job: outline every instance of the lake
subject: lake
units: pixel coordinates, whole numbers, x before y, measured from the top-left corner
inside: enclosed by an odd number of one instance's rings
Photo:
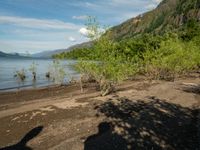
[[[34,88],[46,86],[55,84],[54,83],[54,82],[46,78],[46,73],[49,72],[52,67],[53,63],[53,59],[44,59],[24,58],[10,58],[0,57],[0,91],[21,89],[22,88]],[[64,83],[67,84],[71,78],[72,77],[76,78],[77,76],[78,78],[78,74],[75,70],[74,72],[73,68],[70,66],[76,63],[76,61],[70,60],[63,60],[59,61],[61,66],[63,67],[67,75],[66,75],[64,79]],[[23,83],[21,82],[16,78],[13,76],[17,73],[15,72],[21,70],[24,69],[26,74],[26,78],[24,82]],[[37,81],[33,82],[32,72],[30,70],[30,68],[33,63],[37,64],[36,65],[36,80]]]

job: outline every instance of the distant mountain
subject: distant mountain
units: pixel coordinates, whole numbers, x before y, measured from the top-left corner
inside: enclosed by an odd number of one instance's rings
[[[14,58],[27,58],[27,56],[23,56],[18,53],[5,53],[1,51],[0,52],[0,57]]]
[[[45,51],[40,53],[38,53],[31,55],[31,57],[42,58],[51,58],[52,56],[53,55],[64,52],[68,52],[76,48],[78,48],[82,47],[80,48],[89,47],[93,44],[90,42],[85,42],[83,43],[74,45],[66,49],[61,49],[49,51]]]
[[[200,21],[200,0],[163,0],[158,6],[157,8],[153,10],[138,16],[134,18],[130,19],[123,23],[119,25],[112,28],[111,29],[108,33],[112,39],[117,40],[119,40],[132,37],[142,33],[157,33],[161,34],[166,31],[178,29],[190,20],[193,19],[199,21]]]

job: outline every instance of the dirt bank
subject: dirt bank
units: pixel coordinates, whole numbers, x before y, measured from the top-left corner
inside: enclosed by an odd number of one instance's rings
[[[35,149],[77,150],[120,149],[164,149],[175,150],[179,149],[184,150],[194,150],[199,148],[199,121],[200,117],[199,113],[200,105],[200,79],[197,77],[191,78],[179,79],[173,82],[159,81],[147,81],[143,80],[133,81],[127,81],[120,85],[115,93],[105,97],[101,97],[99,92],[96,90],[94,84],[86,87],[84,93],[80,93],[80,88],[74,84],[67,87],[58,87],[42,89],[2,93],[0,95],[0,148],[5,149]]]

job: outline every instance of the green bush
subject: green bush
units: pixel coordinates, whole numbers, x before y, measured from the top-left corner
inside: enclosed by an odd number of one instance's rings
[[[63,65],[57,60],[53,60],[53,64],[49,67],[49,71],[46,75],[47,78],[51,79],[54,83],[62,85],[64,81],[64,79],[66,75],[66,73]]]
[[[195,43],[194,41],[187,42],[182,42],[181,40],[177,39],[170,39],[161,43],[161,46],[158,50],[154,51],[147,51],[143,54],[144,58],[144,71],[150,75],[156,78],[161,79],[173,78],[178,75],[183,74],[192,70],[197,69],[200,65],[200,51],[198,47]]]
[[[132,75],[137,72],[136,67],[131,63],[120,58],[110,57],[106,59],[108,60],[95,62],[89,61],[81,61],[76,64],[76,69],[83,74],[84,74],[95,80],[98,84],[103,96],[108,94],[114,90],[114,86],[121,81],[122,81],[129,78],[128,77]]]

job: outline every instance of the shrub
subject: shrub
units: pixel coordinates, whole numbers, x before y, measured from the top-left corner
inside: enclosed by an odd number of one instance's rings
[[[25,69],[21,69],[21,70],[16,71],[14,75],[14,78],[16,78],[19,85],[20,85],[21,82],[23,84],[26,78],[26,76]]]
[[[174,79],[175,76],[183,74],[192,70],[197,69],[200,63],[200,55],[198,46],[191,41],[192,42],[182,42],[181,40],[177,39],[170,39],[162,42],[161,46],[158,50],[154,51],[147,51],[143,54],[144,58],[144,64],[145,72],[150,75],[158,79]]]
[[[50,66],[50,70],[46,75],[47,78],[50,79],[57,84],[63,84],[64,80],[66,74],[64,68],[60,63],[58,60],[54,60],[52,65]]]
[[[29,70],[32,74],[32,78],[35,83],[36,80],[37,68],[37,64],[34,62],[33,62],[30,67]]]

